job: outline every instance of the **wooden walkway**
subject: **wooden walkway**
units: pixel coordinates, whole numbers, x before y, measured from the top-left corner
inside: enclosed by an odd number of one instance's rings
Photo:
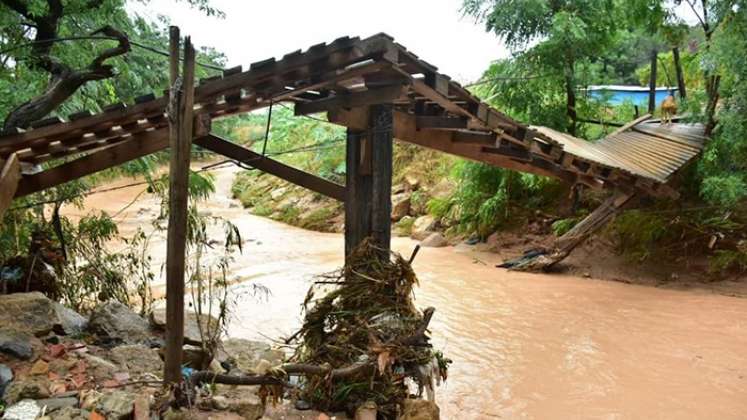
[[[237,68],[227,70],[223,76],[200,81],[195,91],[196,138],[209,134],[211,120],[266,107],[272,102],[294,102],[297,115],[327,112],[331,121],[355,129],[367,126],[366,106],[382,103],[394,104],[394,138],[505,168],[554,177],[570,183],[581,183],[596,189],[626,188],[656,195],[677,195],[666,184],[673,174],[697,156],[703,145],[702,127],[681,124],[666,126],[640,121],[622,128],[602,141],[591,143],[542,127],[531,127],[518,122],[485,104],[461,86],[385,34],[379,34],[366,39],[342,37],[331,43],[315,45],[304,51],[295,51],[277,60],[273,58],[252,64],[247,71]],[[166,96],[150,94],[139,98],[132,104],[112,104],[96,115],[83,111],[70,115],[66,121],[57,117],[38,121],[30,130],[0,135],[0,159],[7,159],[15,153],[20,161],[34,164],[71,156],[78,158],[38,174],[22,176],[16,196],[25,195],[167,148]],[[220,147],[214,137],[199,141],[203,147],[215,150]],[[248,153],[233,148],[235,160]],[[319,180],[327,191],[334,188]]]

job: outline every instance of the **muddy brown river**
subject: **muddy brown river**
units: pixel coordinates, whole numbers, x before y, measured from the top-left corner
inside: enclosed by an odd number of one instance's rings
[[[747,300],[699,291],[677,291],[555,274],[530,274],[509,272],[493,267],[500,257],[460,247],[422,248],[413,265],[421,281],[415,297],[419,307],[434,306],[437,310],[431,326],[434,344],[454,360],[448,381],[436,391],[443,419],[527,418],[532,419],[747,419]],[[342,263],[343,236],[306,231],[249,214],[229,197],[234,168],[216,170],[217,193],[200,209],[229,219],[239,227],[246,242],[244,253],[234,264],[233,279],[238,282],[233,288],[237,300],[229,327],[229,336],[257,339],[285,337],[300,325],[300,304],[315,275],[332,270]],[[145,195],[117,217],[122,234],[130,234],[139,226],[147,228],[158,209],[156,200]],[[104,209],[114,214],[136,197],[144,187],[134,187],[88,197],[86,209]],[[164,237],[155,235],[152,252],[158,266],[165,256]],[[393,239],[394,249],[408,256],[417,242],[406,238]],[[252,284],[261,284],[272,292],[266,299],[251,296]]]

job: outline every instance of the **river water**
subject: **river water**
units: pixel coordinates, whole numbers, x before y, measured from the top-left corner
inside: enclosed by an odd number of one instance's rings
[[[460,247],[422,248],[413,265],[421,281],[415,297],[419,307],[433,306],[437,308],[431,327],[434,344],[454,360],[447,382],[436,391],[443,419],[482,419],[503,418],[554,419],[743,419],[747,418],[747,300],[691,290],[677,291],[555,274],[532,274],[508,272],[494,267],[498,256]],[[200,207],[203,211],[227,218],[238,226],[246,242],[244,253],[235,263],[232,278],[238,282],[233,288],[237,300],[229,327],[229,336],[259,339],[288,336],[300,323],[300,304],[315,275],[330,271],[342,264],[343,236],[307,231],[248,214],[229,195],[235,168],[215,170],[217,191],[214,197]],[[125,236],[139,227],[147,228],[159,205],[152,197],[143,196],[116,217],[121,231]],[[143,187],[132,187],[88,197],[85,210],[102,209],[115,213],[135,198]],[[155,267],[165,259],[165,239],[160,233],[152,239]],[[408,256],[417,243],[407,238],[394,238],[392,248]],[[252,284],[261,284],[270,290],[269,297],[254,297]],[[224,234],[216,229],[217,240]]]

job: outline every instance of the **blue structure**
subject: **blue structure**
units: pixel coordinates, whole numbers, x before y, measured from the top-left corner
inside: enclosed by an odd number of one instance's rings
[[[611,105],[620,105],[626,102],[641,106],[647,106],[649,97],[649,88],[636,86],[610,85],[602,85],[600,86],[589,86],[585,91],[589,97],[600,100],[604,100]],[[656,89],[656,101],[657,107],[669,94],[674,95],[677,90],[677,87],[660,87]]]

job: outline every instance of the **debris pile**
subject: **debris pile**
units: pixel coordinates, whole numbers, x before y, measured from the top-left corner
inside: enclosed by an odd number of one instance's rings
[[[419,282],[409,263],[398,254],[380,249],[367,240],[351,253],[342,269],[324,276],[312,286],[304,303],[306,317],[303,325],[295,337],[301,340],[292,361],[302,364],[328,367],[326,375],[307,375],[299,397],[321,410],[354,412],[358,407],[375,405],[379,415],[385,418],[396,418],[404,402],[416,387],[419,398],[425,389],[432,401],[434,383],[446,380],[448,365],[452,362],[431,346],[427,333],[427,328],[434,311],[431,307],[420,313],[413,304],[413,286]]]

